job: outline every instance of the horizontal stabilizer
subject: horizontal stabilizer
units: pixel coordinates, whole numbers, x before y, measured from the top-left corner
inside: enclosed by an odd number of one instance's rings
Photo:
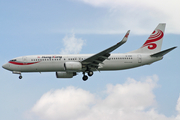
[[[168,49],[167,49],[163,51],[156,53],[151,55],[151,57],[162,57],[163,56],[174,49],[178,47],[173,47]]]

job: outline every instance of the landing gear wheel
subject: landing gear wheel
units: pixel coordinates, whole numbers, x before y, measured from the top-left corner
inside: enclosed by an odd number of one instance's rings
[[[19,79],[22,79],[22,76],[19,76]]]
[[[88,79],[88,76],[84,75],[82,79],[85,81]]]
[[[92,76],[93,75],[93,71],[89,71],[88,74],[88,76]]]

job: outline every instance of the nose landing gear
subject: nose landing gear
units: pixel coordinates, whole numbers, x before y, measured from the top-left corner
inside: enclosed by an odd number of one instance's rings
[[[20,71],[14,71],[11,73],[15,74],[19,74],[19,79],[22,79],[22,76]]]
[[[19,79],[22,79],[22,75],[21,76],[20,74]]]

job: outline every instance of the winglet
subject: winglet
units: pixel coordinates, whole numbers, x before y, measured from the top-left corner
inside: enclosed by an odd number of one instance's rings
[[[125,43],[127,41],[130,31],[131,30],[128,30],[121,42]]]
[[[129,29],[124,37],[128,38],[130,31]]]

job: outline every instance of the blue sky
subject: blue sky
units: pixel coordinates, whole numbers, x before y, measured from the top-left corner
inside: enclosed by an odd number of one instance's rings
[[[179,70],[180,72],[179,56],[180,50],[177,48],[165,56],[163,60],[156,62],[149,66],[144,66],[137,68],[127,70],[119,71],[97,72],[90,78],[86,82],[82,81],[82,73],[71,79],[57,79],[54,73],[27,73],[23,74],[23,79],[19,80],[17,75],[12,74],[12,73],[1,68],[0,87],[0,101],[1,105],[0,110],[0,119],[13,120],[11,119],[26,120],[42,120],[58,119],[67,120],[74,119],[78,120],[101,119],[121,119],[125,120],[132,119],[164,119],[171,120],[180,119],[180,99],[179,95],[180,91],[180,79]],[[173,0],[170,1],[166,0],[161,4],[161,0],[143,2],[138,0],[117,1],[107,0],[64,0],[60,1],[56,0],[22,1],[8,1],[0,0],[0,41],[1,39],[0,49],[1,53],[0,60],[1,66],[9,60],[15,57],[27,55],[46,54],[60,54],[64,50],[68,53],[74,53],[74,50],[82,54],[99,52],[113,45],[122,39],[127,30],[131,30],[128,40],[125,44],[112,53],[124,53],[138,48],[143,44],[150,34],[159,23],[164,22],[167,24],[166,31],[164,38],[162,49],[166,49],[175,46],[179,46],[180,42],[180,26],[179,22],[180,16],[176,13],[180,13],[179,1]],[[64,44],[70,44],[75,47],[72,49]]]

